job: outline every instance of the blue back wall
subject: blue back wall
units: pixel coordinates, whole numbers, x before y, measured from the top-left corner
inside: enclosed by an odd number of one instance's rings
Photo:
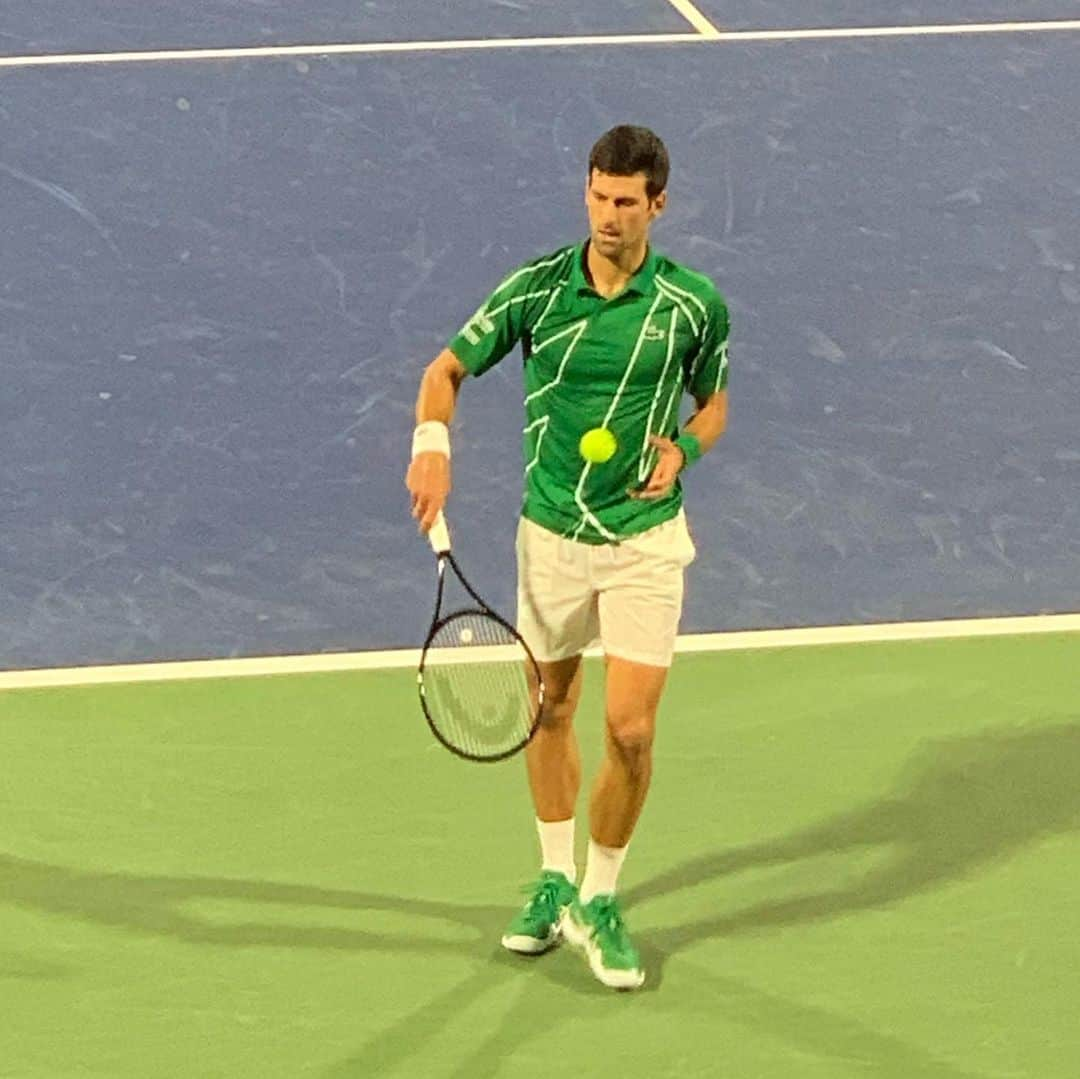
[[[730,301],[733,321],[730,434],[687,478],[688,506],[700,556],[691,573],[683,630],[698,631],[1080,609],[1080,274],[1080,102],[1076,35],[508,51],[5,70],[0,84],[0,666],[12,667],[413,646],[425,631],[432,595],[432,557],[411,523],[403,478],[421,370],[494,284],[513,265],[582,235],[584,161],[594,137],[617,122],[649,123],[668,141],[674,165],[669,211],[655,229],[656,246],[713,276]],[[462,563],[497,605],[513,610],[512,538],[520,495],[520,356],[464,388],[456,425],[452,514]],[[681,29],[657,4],[643,23],[629,4],[560,24],[566,31]],[[49,36],[22,35],[7,51],[78,47],[59,18]],[[176,45],[183,36],[167,27],[134,43]],[[267,36],[311,40],[280,18]],[[490,33],[526,33],[510,16]],[[95,47],[125,45],[102,30]]]

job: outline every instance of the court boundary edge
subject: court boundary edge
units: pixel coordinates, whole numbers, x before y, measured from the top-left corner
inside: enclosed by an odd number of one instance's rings
[[[891,26],[724,31],[708,34],[698,32],[552,36],[527,38],[457,39],[422,41],[397,41],[270,46],[252,46],[0,56],[0,69],[139,63],[346,55],[430,53],[451,51],[661,44],[720,44],[940,36],[968,36],[994,34],[1080,31],[1080,20],[1048,20],[1042,21]]]
[[[49,688],[297,674],[334,673],[406,669],[418,666],[419,649],[256,657],[20,670],[0,672],[0,690]],[[978,637],[1080,632],[1080,613],[934,621],[826,626],[682,635],[676,643],[676,653],[682,655],[730,651]],[[475,662],[485,662],[502,655],[497,649],[476,650]],[[462,660],[461,650],[453,649],[455,663]],[[586,655],[599,656],[596,648]]]

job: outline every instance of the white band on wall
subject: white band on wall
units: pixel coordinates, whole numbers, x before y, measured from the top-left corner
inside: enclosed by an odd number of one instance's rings
[[[451,455],[450,450],[449,431],[447,425],[439,421],[432,420],[420,423],[414,428],[412,447],[412,458],[423,452],[438,452],[444,454],[448,459]]]

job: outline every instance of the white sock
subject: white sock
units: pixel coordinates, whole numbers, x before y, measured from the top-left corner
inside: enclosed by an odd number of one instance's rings
[[[574,856],[574,817],[567,820],[551,822],[542,821],[537,817],[537,827],[540,841],[542,858],[542,869],[562,872],[571,883],[576,880],[576,868]]]
[[[599,894],[615,894],[617,879],[627,852],[628,847],[617,848],[600,845],[590,838],[585,873],[579,892],[581,902],[586,903]]]

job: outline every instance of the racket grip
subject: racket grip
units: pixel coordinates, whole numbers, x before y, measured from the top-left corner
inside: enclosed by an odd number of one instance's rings
[[[451,550],[449,530],[443,514],[440,510],[428,534],[428,538],[434,551],[438,556],[447,553]]]

